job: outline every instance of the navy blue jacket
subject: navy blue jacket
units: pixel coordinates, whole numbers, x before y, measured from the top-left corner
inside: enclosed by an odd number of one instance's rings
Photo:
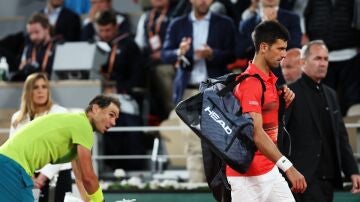
[[[212,13],[211,14],[209,28],[209,32],[207,41],[207,45],[213,49],[213,58],[210,60],[206,60],[206,66],[209,77],[215,77],[220,76],[228,72],[227,68],[227,64],[231,63],[235,58],[236,36],[236,30],[233,21],[228,17]],[[193,29],[192,22],[189,15],[185,15],[174,19],[169,26],[166,35],[161,57],[164,63],[175,64],[177,60],[176,50],[178,49],[181,42],[184,37],[191,37],[193,40]],[[181,65],[177,70],[173,88],[173,101],[176,103],[182,99],[183,93],[188,83],[192,68],[194,51],[192,46],[185,56],[190,62],[190,66],[185,66]]]
[[[241,20],[239,29],[240,33],[239,38],[239,45],[237,51],[238,57],[243,58],[252,59],[255,53],[255,49],[252,40],[251,35],[255,28],[261,21],[260,15],[256,15],[246,20],[242,21]],[[277,14],[277,18],[280,23],[287,28],[290,34],[290,39],[288,42],[288,49],[298,47],[296,48],[301,48],[301,36],[302,36],[300,24],[300,19],[298,15],[292,12],[279,8]]]
[[[79,16],[74,12],[67,8],[63,7],[61,10],[57,20],[54,28],[55,36],[57,35],[61,36],[61,39],[65,41],[78,41],[80,40],[81,28],[81,20]],[[39,12],[41,13],[45,13],[44,9],[43,9]]]

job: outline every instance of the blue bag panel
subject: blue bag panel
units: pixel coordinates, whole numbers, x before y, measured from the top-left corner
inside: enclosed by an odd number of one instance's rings
[[[207,142],[213,146],[215,153],[234,169],[239,172],[244,173],[252,161],[256,147],[253,142],[253,126],[251,117],[248,115],[237,115],[240,110],[240,104],[234,96],[232,92],[227,93],[224,97],[218,96],[217,92],[222,88],[221,84],[217,84],[203,91],[203,103],[201,115],[201,133]]]

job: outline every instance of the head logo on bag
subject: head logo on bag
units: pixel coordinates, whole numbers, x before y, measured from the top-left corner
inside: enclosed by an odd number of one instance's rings
[[[227,134],[231,134],[232,133],[232,129],[227,125],[225,125],[225,121],[221,120],[219,115],[216,114],[216,112],[210,110],[210,107],[209,106],[207,107],[203,110],[209,112],[209,116],[216,122],[222,126],[224,130]]]

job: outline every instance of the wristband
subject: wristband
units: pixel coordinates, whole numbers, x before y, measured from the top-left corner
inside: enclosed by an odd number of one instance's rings
[[[100,202],[104,201],[104,198],[103,193],[101,188],[99,187],[97,190],[97,191],[90,195],[87,195],[88,198],[90,202]]]
[[[282,170],[284,172],[288,170],[293,164],[284,156],[283,156],[276,162],[276,166]]]

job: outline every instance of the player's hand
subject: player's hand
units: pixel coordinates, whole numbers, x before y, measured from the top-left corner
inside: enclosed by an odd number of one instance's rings
[[[355,174],[351,175],[352,186],[351,193],[356,194],[360,193],[360,175],[358,174]]]
[[[40,189],[43,187],[48,179],[46,176],[40,173],[33,181],[34,181],[34,187]]]
[[[292,186],[291,188],[292,192],[297,193],[304,193],[307,187],[307,184],[304,176],[293,167],[295,166],[293,166],[289,168],[285,173],[287,177],[290,181]]]
[[[282,89],[283,93],[283,95],[285,102],[285,107],[287,108],[293,101],[295,97],[295,93],[291,90],[285,85]]]

